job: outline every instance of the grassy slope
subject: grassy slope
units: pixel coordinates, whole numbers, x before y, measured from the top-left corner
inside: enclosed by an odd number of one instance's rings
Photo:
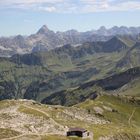
[[[124,95],[136,97],[140,97],[140,79],[137,79],[131,82],[125,87],[123,88],[119,91],[117,92],[121,95]]]
[[[8,138],[20,135],[20,133],[16,131],[9,129],[0,128],[0,139]]]
[[[132,47],[134,44],[135,46],[135,41],[129,37],[124,37],[126,36],[122,37],[124,36],[118,38],[120,39],[120,40],[124,42],[127,46]]]
[[[47,53],[48,56],[42,55],[44,62],[47,65],[41,66],[36,66],[20,65],[20,66],[13,63],[5,60],[0,62],[0,71],[1,75],[0,77],[0,81],[9,81],[14,83],[16,87],[17,97],[15,98],[22,98],[25,90],[30,84],[37,81],[40,82],[44,81],[44,80],[49,82],[51,88],[47,89],[47,84],[46,86],[46,90],[44,86],[44,90],[40,90],[38,95],[37,96],[36,100],[40,101],[44,98],[49,94],[53,92],[59,91],[70,87],[74,87],[84,82],[89,81],[94,79],[98,79],[108,75],[107,73],[112,70],[115,66],[116,62],[123,56],[123,53],[110,53],[112,54],[105,53],[101,53],[92,55],[88,55],[84,57],[78,58],[74,60],[72,60],[67,56],[62,55],[62,58],[58,55],[54,56],[54,55],[50,53],[51,54]],[[76,72],[82,74],[79,76],[69,76],[71,73],[75,73]],[[94,72],[94,68],[99,72],[95,73]],[[59,85],[57,88],[57,84]]]
[[[94,109],[92,108],[95,106],[101,107],[104,111],[103,113],[103,117],[111,121],[112,123],[107,125],[97,126],[92,127],[90,128],[94,130],[93,131],[96,139],[100,135],[106,135],[111,134],[116,135],[120,133],[126,133],[136,135],[140,134],[140,117],[139,119],[140,113],[140,106],[135,104],[131,103],[125,99],[113,96],[101,96],[101,97],[94,101],[92,100],[87,100],[86,102],[76,105],[77,107],[84,108],[90,110],[91,113],[95,113]],[[113,109],[117,111],[111,112],[109,111],[104,109],[104,105],[105,106]],[[130,117],[132,114],[133,110],[135,110],[134,114],[130,121],[129,122]]]
[[[94,80],[81,85],[74,88],[68,88],[70,89],[60,91],[55,93],[43,100],[42,99],[42,103],[52,104],[54,105],[58,104],[61,105],[70,106],[78,103],[90,98],[91,99],[95,98],[95,96],[100,95],[106,94],[121,95],[128,95],[134,97],[139,97],[140,95],[140,88],[139,67],[131,69],[130,69],[127,71],[113,75],[104,79],[96,80],[94,82]]]
[[[104,95],[99,97],[95,100],[87,100],[84,102],[76,105],[72,107],[52,106],[36,104],[28,104],[28,107],[31,107],[31,111],[30,108],[25,108],[24,104],[26,104],[26,100],[23,104],[17,101],[2,101],[0,102],[1,108],[3,107],[7,107],[11,104],[12,105],[19,104],[20,106],[19,111],[28,115],[31,115],[45,118],[43,113],[38,111],[39,110],[47,113],[49,117],[50,117],[57,122],[62,125],[65,125],[69,127],[81,127],[85,128],[94,133],[94,140],[98,140],[100,136],[101,137],[108,136],[112,135],[117,137],[118,136],[122,137],[122,139],[123,140],[123,138],[126,134],[128,138],[128,140],[135,140],[134,135],[135,137],[139,135],[140,135],[140,117],[139,119],[140,113],[140,106],[136,104],[131,102],[127,99],[123,97],[119,97],[111,96]],[[87,110],[90,114],[96,115],[98,118],[108,120],[111,122],[108,124],[96,124],[96,125],[89,122],[85,122],[83,121],[70,119],[67,115],[63,113],[64,110],[68,110],[77,109],[75,108],[83,109]],[[48,140],[46,139],[53,140],[79,140],[81,139],[75,138],[68,138],[63,136],[53,135],[41,135],[42,140]],[[41,137],[38,135],[25,135],[20,138],[29,138],[31,139]],[[103,114],[99,114],[95,111],[94,107],[98,107],[103,110]],[[18,132],[11,132],[14,134],[11,136],[15,136],[21,134]],[[4,137],[2,131],[0,131],[0,136],[2,135],[4,139]],[[10,132],[9,133],[9,129],[6,134],[8,136]]]
[[[114,73],[122,71],[122,69],[115,69],[117,63],[125,54],[127,50],[128,49],[121,51],[123,52],[101,53],[89,53],[91,50],[90,45],[88,46],[82,46],[83,48],[77,47],[79,48],[73,48],[67,46],[62,48],[51,51],[48,53],[44,52],[36,53],[34,57],[29,61],[35,61],[34,63],[39,59],[40,64],[42,64],[42,66],[36,65],[37,66],[29,65],[17,65],[13,63],[8,61],[7,59],[1,59],[0,64],[0,83],[2,80],[2,82],[6,81],[14,83],[16,91],[16,97],[14,98],[23,98],[25,92],[28,88],[29,87],[30,89],[38,86],[40,82],[44,85],[43,87],[39,87],[36,91],[30,90],[28,90],[34,92],[32,93],[34,94],[30,96],[34,99],[38,101],[42,101],[45,97],[47,97],[52,93],[66,89],[75,87],[85,82],[106,77],[107,76],[114,74]],[[127,46],[131,47],[134,43],[134,41],[129,37],[120,37],[119,39],[124,42]],[[110,46],[113,47],[114,43]],[[89,51],[88,53],[87,49],[88,47]],[[18,57],[16,61],[17,63],[18,61]],[[33,83],[37,82],[37,85]],[[44,82],[45,80],[46,84],[43,83]],[[75,54],[75,58],[73,57]],[[35,92],[38,91],[38,93]]]

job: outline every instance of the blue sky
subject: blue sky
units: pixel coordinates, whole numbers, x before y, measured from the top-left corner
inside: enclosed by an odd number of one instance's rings
[[[20,34],[24,35],[28,35],[36,32],[41,26],[45,24],[51,29],[55,31],[64,31],[70,29],[76,29],[80,31],[85,31],[98,28],[101,26],[105,26],[109,28],[115,25],[120,26],[124,25],[125,26],[140,26],[140,0],[0,0],[0,36],[8,36]]]

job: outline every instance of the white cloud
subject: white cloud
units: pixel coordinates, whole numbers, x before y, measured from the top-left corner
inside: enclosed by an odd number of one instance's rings
[[[56,7],[54,7],[60,4],[61,3],[63,3],[68,0],[0,0],[0,8],[5,8],[20,9],[31,9],[37,11],[43,11],[50,12],[54,12],[56,11]]]
[[[90,4],[103,3],[107,2],[109,0],[81,0],[79,1],[87,4]]]
[[[53,7],[39,7],[39,10],[44,11],[51,12],[55,12],[56,10],[56,8],[52,6]]]
[[[45,3],[53,3],[51,4],[61,2],[65,1],[63,0],[1,0],[0,3],[1,4],[32,4]]]
[[[26,9],[30,9],[48,12],[68,13],[81,13],[97,12],[116,11],[131,11],[140,10],[140,1],[138,0],[100,0],[0,0],[0,8],[13,8]]]
[[[83,4],[84,2],[84,7],[83,5],[82,10],[84,13],[93,12],[100,12],[115,11],[131,11],[140,10],[140,1],[134,0],[135,1],[125,0],[126,1],[120,0],[80,0]]]

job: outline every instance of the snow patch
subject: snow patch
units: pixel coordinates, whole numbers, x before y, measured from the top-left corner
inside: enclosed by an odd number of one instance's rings
[[[0,46],[0,50],[7,51],[12,51],[12,49],[10,48],[6,48],[2,46]]]

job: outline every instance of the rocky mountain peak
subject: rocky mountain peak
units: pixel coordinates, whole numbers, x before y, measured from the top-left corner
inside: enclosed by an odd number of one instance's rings
[[[77,34],[79,32],[76,30],[73,29],[66,31],[66,33]]]
[[[109,40],[109,41],[113,42],[111,41],[115,42],[122,41],[118,38],[120,37],[114,36],[113,38]]]
[[[47,26],[47,25],[43,25],[38,31],[37,34],[45,34],[51,31],[49,29]]]
[[[25,40],[23,39],[25,38],[21,35],[18,35],[14,37],[14,40],[21,41]]]
[[[104,47],[104,51],[107,52],[121,51],[123,49],[127,49],[127,45],[125,45],[125,43],[118,38],[120,37],[115,37],[117,36],[114,37],[106,42],[105,41]]]
[[[106,30],[106,27],[104,26],[102,26],[98,29],[101,30]]]

